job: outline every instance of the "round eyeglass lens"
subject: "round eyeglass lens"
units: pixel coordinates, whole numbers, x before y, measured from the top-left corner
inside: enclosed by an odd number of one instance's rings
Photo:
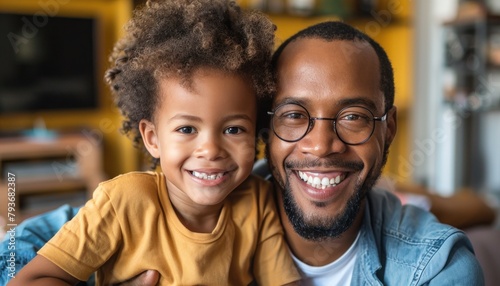
[[[309,114],[307,110],[303,107],[299,105],[295,104],[284,104],[276,109],[274,112],[274,115],[272,119],[272,126],[275,133],[279,138],[285,141],[295,141],[300,139],[307,133],[309,126]]]
[[[363,107],[353,106],[355,107],[348,107],[343,109],[337,114],[336,119],[336,127],[337,136],[344,142],[348,144],[360,144],[365,142],[372,135],[374,128],[374,117],[371,111]]]

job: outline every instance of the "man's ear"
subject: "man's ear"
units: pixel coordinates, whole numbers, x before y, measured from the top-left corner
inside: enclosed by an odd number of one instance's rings
[[[159,144],[158,135],[154,124],[148,120],[142,119],[139,123],[139,130],[146,148],[151,155],[151,156],[155,158],[159,158],[160,156],[160,148]]]
[[[398,107],[394,106],[389,110],[387,117],[387,125],[386,140],[387,144],[391,144],[393,140],[395,137],[397,130],[397,108]]]

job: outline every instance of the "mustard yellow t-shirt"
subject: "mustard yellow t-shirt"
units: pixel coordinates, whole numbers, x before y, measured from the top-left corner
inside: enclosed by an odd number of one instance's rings
[[[212,233],[194,233],[185,228],[176,215],[168,196],[163,173],[148,172],[131,172],[100,184],[91,200],[82,208],[74,219],[67,223],[63,227],[38,253],[51,261],[79,280],[85,281],[93,272],[97,271],[96,279],[97,285],[107,285],[127,280],[149,269],[158,270],[161,276],[159,285],[247,285],[255,280],[260,285],[280,285],[300,279],[285,243],[271,188],[266,181],[252,176],[228,196],[223,207],[217,224]]]

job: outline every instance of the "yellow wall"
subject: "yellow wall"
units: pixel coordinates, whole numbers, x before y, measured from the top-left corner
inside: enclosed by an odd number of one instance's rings
[[[132,147],[131,141],[120,134],[120,115],[113,105],[112,97],[107,86],[100,80],[99,90],[101,107],[97,111],[45,112],[13,115],[0,117],[0,131],[32,128],[37,118],[43,118],[48,129],[74,129],[85,126],[91,130],[92,140],[97,140],[104,143],[104,164],[106,172],[110,177],[137,168],[137,153]],[[108,66],[108,56],[114,43],[123,32],[123,26],[130,16],[132,8],[131,0],[56,0],[50,1],[28,0],[17,1],[0,1],[0,11],[7,11],[31,14],[36,13],[43,15],[95,17],[100,21],[99,49],[99,73],[98,78],[102,79],[105,71]]]
[[[397,135],[390,150],[390,153],[385,171],[386,175],[390,176],[394,179],[404,182],[411,182],[411,177],[407,170],[403,170],[402,161],[406,161],[411,151],[411,126],[410,117],[413,95],[412,81],[413,55],[412,45],[413,29],[407,24],[399,24],[388,29],[386,33],[377,40],[386,50],[393,65],[394,71],[396,91],[395,98],[395,104],[398,109],[398,128]]]
[[[398,129],[396,137],[391,147],[388,159],[387,164],[384,170],[385,175],[390,177],[395,180],[405,183],[411,182],[411,174],[405,169],[402,163],[406,161],[411,151],[411,129],[410,115],[413,98],[413,88],[412,84],[413,74],[413,36],[414,30],[412,22],[412,1],[390,0],[381,0],[374,15],[368,19],[360,21],[354,21],[352,24],[372,37],[385,49],[393,65],[395,81],[395,104],[398,109]]]

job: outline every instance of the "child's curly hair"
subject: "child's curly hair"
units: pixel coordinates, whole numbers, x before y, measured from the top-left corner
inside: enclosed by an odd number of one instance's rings
[[[142,141],[139,129],[139,122],[143,119],[152,121],[158,102],[158,79],[174,75],[189,87],[194,72],[200,68],[212,68],[242,75],[252,81],[255,92],[259,96],[269,95],[275,88],[270,69],[270,61],[274,46],[274,32],[276,28],[268,18],[258,11],[243,11],[234,1],[224,0],[149,0],[142,8],[135,11],[132,18],[127,25],[125,37],[116,43],[110,58],[112,65],[104,77],[115,95],[116,104],[124,116],[122,131],[133,139],[137,147]]]

